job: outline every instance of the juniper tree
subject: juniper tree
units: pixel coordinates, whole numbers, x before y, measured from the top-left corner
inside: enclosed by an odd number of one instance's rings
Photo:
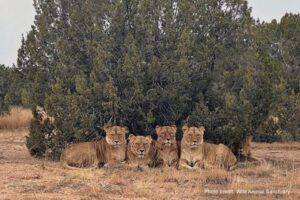
[[[27,142],[28,147],[33,155],[43,155],[44,151],[50,148],[53,153],[53,158],[57,158],[62,148],[69,143],[90,140],[104,136],[102,128],[108,122],[128,126],[131,132],[138,134],[154,134],[156,125],[176,124],[179,128],[185,123],[206,127],[205,139],[211,142],[221,142],[233,147],[242,138],[248,134],[254,134],[258,140],[264,123],[271,113],[280,115],[287,120],[288,113],[300,103],[296,100],[299,92],[298,57],[298,15],[286,15],[280,24],[276,22],[268,23],[255,22],[251,16],[251,11],[245,0],[208,0],[188,1],[166,0],[162,1],[152,0],[101,1],[93,0],[82,1],[70,0],[48,0],[46,1],[35,1],[36,15],[32,29],[23,41],[18,55],[17,74],[26,83],[20,88],[23,98],[16,96],[19,101],[27,102],[33,108],[37,105],[44,106],[47,112],[56,119],[51,126],[39,123],[35,116]],[[297,123],[298,116],[295,111],[287,123],[278,124],[281,129],[291,132],[294,139],[298,138],[299,127]],[[35,146],[39,142],[42,146]],[[288,99],[286,105],[284,99]]]

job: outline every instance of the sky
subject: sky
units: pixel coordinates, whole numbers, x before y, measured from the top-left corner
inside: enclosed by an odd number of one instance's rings
[[[4,64],[7,66],[12,66],[13,63],[16,63],[17,52],[21,44],[21,38],[22,34],[26,35],[30,28],[33,23],[35,12],[33,6],[33,0],[0,0],[0,64]],[[249,4],[252,8],[252,15],[255,19],[260,18],[261,21],[265,21],[269,22],[273,19],[277,19],[279,21],[282,16],[287,12],[300,13],[300,0],[248,0]]]
[[[273,19],[275,19],[280,22],[281,17],[286,13],[296,13],[294,14],[300,13],[300,0],[248,0],[250,8],[251,6],[252,8],[252,15],[255,19],[260,18],[261,21],[265,21],[269,22]]]

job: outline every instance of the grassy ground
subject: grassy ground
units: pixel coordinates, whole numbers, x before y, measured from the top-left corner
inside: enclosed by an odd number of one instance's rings
[[[236,200],[240,199],[244,200],[269,199],[300,199],[300,143],[286,144],[254,144],[254,155],[260,158],[265,158],[267,162],[259,165],[247,164],[243,165],[238,169],[232,172],[228,172],[220,170],[186,171],[178,171],[174,169],[147,169],[143,171],[132,170],[123,165],[109,169],[85,170],[80,169],[76,170],[71,170],[63,169],[59,163],[32,158],[29,154],[25,146],[25,140],[26,130],[12,131],[8,131],[0,130],[0,199],[20,199],[24,200],[35,199],[79,199],[83,200],[96,199],[188,199],[217,199]],[[247,193],[249,194],[231,194],[235,192]]]

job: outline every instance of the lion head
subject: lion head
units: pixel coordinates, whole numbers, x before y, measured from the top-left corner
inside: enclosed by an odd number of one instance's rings
[[[188,145],[192,148],[196,148],[200,145],[203,144],[203,137],[205,129],[203,126],[199,127],[189,127],[186,125],[185,124],[182,128],[183,133],[182,144]]]
[[[245,157],[247,157],[251,155],[251,146],[253,138],[253,136],[251,135],[249,135],[247,136],[240,141],[239,146],[239,154]]]
[[[156,128],[155,129],[158,136],[157,141],[160,145],[167,146],[171,146],[171,145],[176,143],[176,133],[177,129],[175,125],[171,125],[173,126],[156,126]]]
[[[114,146],[115,147],[119,147],[121,145],[126,144],[126,133],[128,132],[128,128],[127,127],[117,126],[113,126],[109,127],[105,127],[104,130],[106,133],[106,142],[110,145]]]
[[[152,141],[152,140],[151,136],[145,136],[147,137],[141,136],[135,136],[131,134],[128,139],[129,140],[128,147],[131,152],[139,158],[143,158],[147,156],[149,153]]]

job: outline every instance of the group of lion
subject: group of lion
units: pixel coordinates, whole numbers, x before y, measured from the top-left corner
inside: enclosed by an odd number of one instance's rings
[[[156,126],[157,140],[153,140],[150,136],[137,136],[130,134],[126,141],[126,136],[129,128],[120,126],[112,126],[103,128],[106,133],[105,139],[96,141],[73,144],[66,147],[61,156],[62,165],[68,168],[81,167],[98,167],[105,166],[107,167],[116,163],[126,163],[131,167],[143,168],[146,167],[172,167],[180,169],[194,169],[217,168],[222,168],[228,170],[234,170],[237,166],[237,158],[229,148],[222,144],[212,144],[204,142],[203,136],[205,131],[205,127],[189,127],[185,124],[182,128],[183,136],[181,142],[176,141],[176,136],[177,128],[174,124],[173,126]]]

